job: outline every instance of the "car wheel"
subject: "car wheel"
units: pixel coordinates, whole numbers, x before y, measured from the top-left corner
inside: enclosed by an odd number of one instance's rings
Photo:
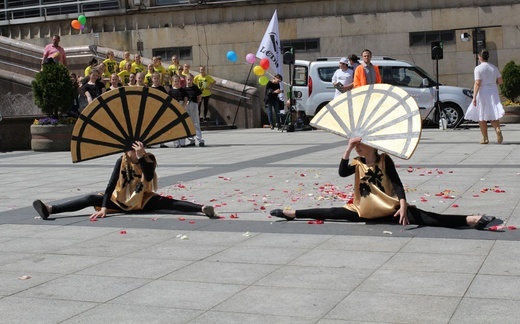
[[[461,124],[463,117],[463,112],[461,108],[456,105],[452,103],[449,103],[444,105],[443,106],[441,113],[441,118],[445,118],[447,121],[448,128],[453,128]]]

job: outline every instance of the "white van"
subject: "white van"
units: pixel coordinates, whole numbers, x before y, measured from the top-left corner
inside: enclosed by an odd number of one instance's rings
[[[316,61],[310,61],[296,60],[294,65],[293,82],[293,89],[297,111],[303,111],[310,118],[316,114],[320,109],[333,99],[335,90],[331,81],[333,74],[339,67],[339,58],[321,58]],[[385,57],[373,57],[371,62],[379,67],[383,83],[391,84],[402,88],[406,91],[416,100],[419,107],[422,119],[428,119],[432,121],[438,120],[433,110],[436,99],[436,82],[433,77],[419,67],[407,62]],[[439,98],[442,103],[441,117],[447,119],[449,128],[457,126],[462,122],[466,110],[472,100],[472,90],[439,84]]]

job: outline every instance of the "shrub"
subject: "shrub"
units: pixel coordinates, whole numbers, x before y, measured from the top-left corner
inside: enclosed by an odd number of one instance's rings
[[[43,65],[42,69],[43,70],[36,74],[35,79],[32,83],[32,87],[35,104],[39,107],[44,114],[50,117],[58,118],[63,114],[67,113],[73,103],[75,91],[69,76],[69,71],[64,65],[56,63],[48,63]]]
[[[515,102],[515,99],[520,96],[520,66],[513,61],[511,61],[505,65],[502,71],[502,75],[503,83],[500,87],[501,94],[505,97],[512,102]]]

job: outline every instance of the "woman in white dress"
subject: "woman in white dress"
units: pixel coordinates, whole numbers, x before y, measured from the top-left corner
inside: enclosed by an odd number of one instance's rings
[[[465,117],[466,120],[478,121],[483,138],[479,144],[488,144],[487,122],[489,121],[494,128],[496,133],[498,144],[502,143],[503,139],[499,120],[505,113],[499,97],[498,86],[503,82],[500,72],[497,67],[490,63],[488,63],[489,53],[487,49],[483,49],[479,52],[478,57],[481,63],[474,70],[474,77],[475,81],[474,86],[473,102],[468,108]]]

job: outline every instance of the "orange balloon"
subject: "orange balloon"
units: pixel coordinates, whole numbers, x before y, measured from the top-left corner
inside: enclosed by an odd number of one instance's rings
[[[81,27],[81,23],[77,20],[72,20],[71,25],[74,29],[79,30]]]

